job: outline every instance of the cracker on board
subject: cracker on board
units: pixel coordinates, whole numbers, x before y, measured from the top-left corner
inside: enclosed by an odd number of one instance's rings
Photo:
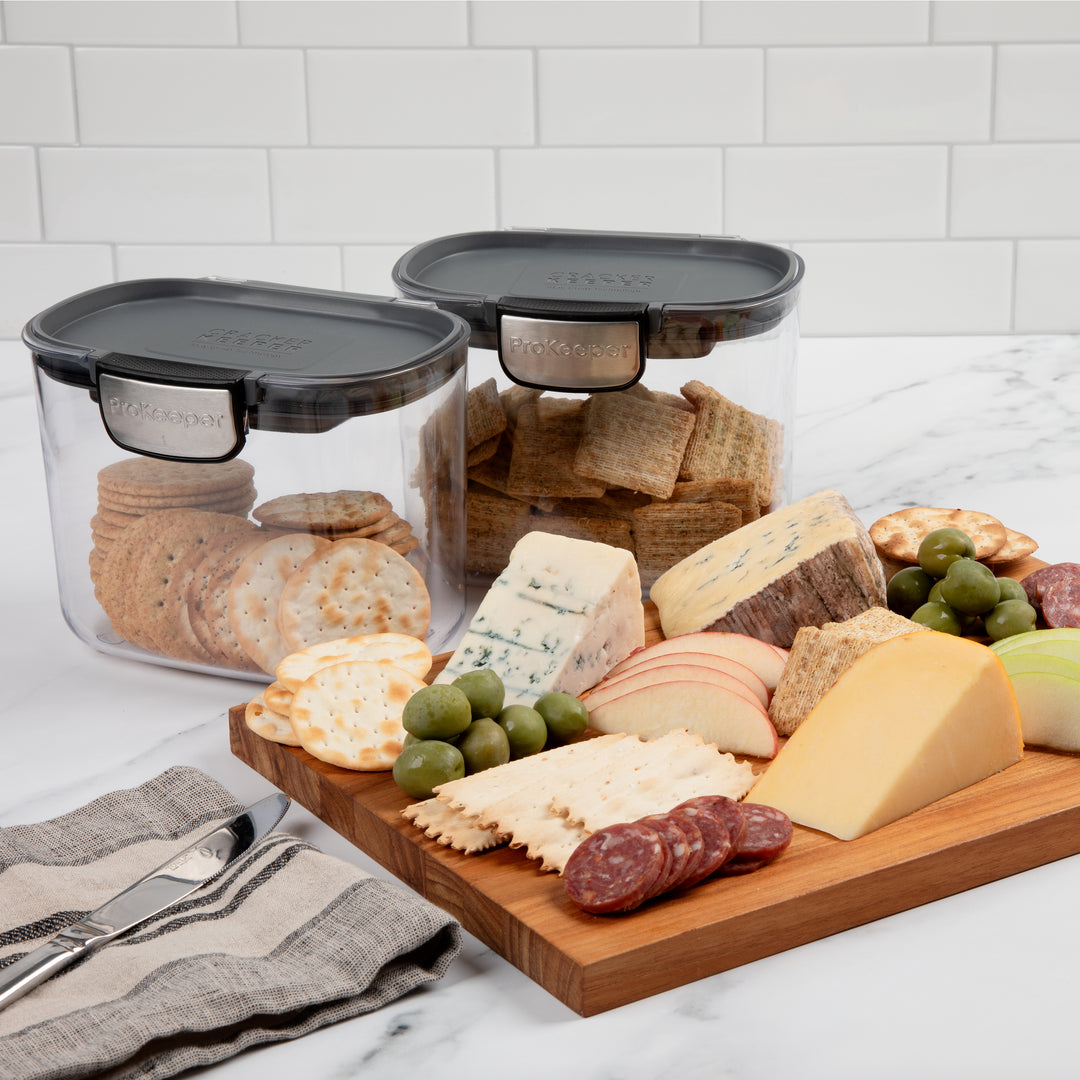
[[[575,459],[585,425],[584,410],[554,404],[558,399],[543,398],[534,403],[524,405],[519,409],[507,479],[507,494],[526,499],[538,496],[561,497],[576,496],[597,497],[603,494],[607,485],[575,473]]]
[[[1006,530],[1000,521],[991,515],[978,511],[931,507],[912,507],[890,513],[876,520],[868,529],[869,534],[879,552],[901,562],[914,563],[918,561],[919,546],[927,534],[939,528],[957,528],[967,534],[975,545],[975,559],[985,559],[993,555],[1006,543]]]
[[[642,582],[650,584],[675,564],[718,538],[738,529],[744,523],[739,507],[723,502],[696,502],[688,503],[656,502],[635,511],[632,524],[636,557]]]
[[[635,820],[648,814],[665,812],[682,801],[699,795],[720,794],[739,801],[756,781],[752,767],[747,763],[740,763],[729,753],[720,753],[714,745],[682,728],[645,742],[647,751],[627,775],[619,775],[612,781],[599,772],[566,789],[552,800],[553,810],[580,824],[590,833],[615,822]]]
[[[281,660],[292,649],[282,638],[277,621],[281,596],[292,574],[314,553],[331,542],[305,531],[275,536],[252,550],[237,567],[228,586],[227,606],[229,622],[236,640],[247,654],[266,672],[272,674]]]
[[[293,691],[280,682],[275,680],[262,691],[264,702],[268,708],[276,712],[287,716],[291,707]]]
[[[1038,548],[1038,542],[1031,537],[1013,530],[1006,526],[1006,539],[1003,545],[996,551],[982,560],[990,566],[1002,565],[1032,555]]]
[[[595,395],[591,401],[573,468],[576,475],[602,482],[605,487],[626,488],[666,499],[674,488],[687,443],[695,424],[694,415],[655,398],[623,393]]]
[[[347,661],[318,669],[304,681],[294,693],[290,714],[292,726],[304,749],[320,760],[356,771],[389,771],[401,750],[406,733],[401,721],[402,712],[409,698],[425,684],[422,680],[393,665],[366,661]]]
[[[817,703],[854,661],[875,645],[891,637],[927,629],[885,608],[876,607],[846,620],[826,623],[822,627],[806,626],[797,631],[781,676],[769,704],[769,715],[779,735],[787,736],[794,732]]]
[[[377,521],[392,510],[389,500],[379,492],[343,489],[329,492],[311,492],[287,494],[267,501],[254,508],[251,515],[264,524],[293,529],[297,531],[334,529],[339,530],[353,530]]]
[[[259,693],[245,705],[245,724],[253,731],[265,739],[285,745],[300,746],[300,741],[293,729],[290,716],[273,709],[265,702],[265,691]]]
[[[401,815],[422,830],[425,835],[443,845],[466,854],[474,854],[504,844],[506,839],[493,828],[479,825],[462,812],[433,797],[407,806]]]
[[[305,680],[321,668],[348,661],[361,661],[391,663],[419,679],[426,677],[432,663],[432,655],[429,648],[422,640],[405,634],[393,633],[377,633],[351,636],[318,643],[285,656],[277,666],[276,679],[287,691],[294,694]]]
[[[322,641],[365,633],[397,632],[424,639],[430,626],[431,606],[429,593],[420,572],[393,549],[367,538],[338,540],[314,552],[293,572],[282,591],[278,607],[278,629],[288,652]]]
[[[479,446],[500,435],[507,428],[507,414],[493,377],[469,389],[467,396],[466,413],[466,450],[471,452]]]

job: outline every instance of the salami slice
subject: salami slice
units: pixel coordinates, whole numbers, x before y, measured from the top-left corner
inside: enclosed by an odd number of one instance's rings
[[[726,872],[730,867],[732,872],[745,872],[745,863],[763,864],[773,860],[783,852],[791,841],[793,834],[792,823],[785,813],[767,805],[742,803],[742,807],[747,826],[745,834],[735,854],[722,869]]]
[[[698,884],[719,870],[732,853],[732,845],[728,828],[724,820],[712,812],[701,808],[688,807],[677,811],[681,814],[689,815],[701,832],[703,840],[703,852],[696,870],[680,879],[678,887],[689,888]]]
[[[714,795],[694,797],[681,803],[676,809],[691,808],[703,809],[721,818],[727,826],[732,845],[732,855],[734,854],[746,830],[746,823],[741,804],[726,796]]]
[[[673,810],[666,815],[672,819],[685,834],[689,848],[689,856],[681,875],[671,881],[668,886],[668,891],[683,887],[684,882],[696,874],[705,856],[705,839],[698,824],[688,811],[678,810]]]
[[[1044,588],[1042,596],[1042,613],[1047,626],[1053,628],[1080,628],[1080,569],[1073,578],[1060,577]]]
[[[660,835],[669,856],[665,869],[657,879],[647,898],[651,898],[667,891],[673,882],[683,876],[691,855],[690,844],[686,834],[675,821],[665,814],[653,814],[639,819],[641,823],[657,830]]]
[[[1069,562],[1062,562],[1039,568],[1024,578],[1021,583],[1027,594],[1029,601],[1037,610],[1041,612],[1046,590],[1058,581],[1080,579],[1080,564]]]
[[[664,846],[657,830],[639,822],[617,823],[592,833],[572,853],[563,871],[563,883],[567,896],[578,906],[593,915],[630,911],[639,906],[646,898],[665,864]]]

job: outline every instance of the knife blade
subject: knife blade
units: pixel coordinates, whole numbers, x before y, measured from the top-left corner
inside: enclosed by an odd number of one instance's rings
[[[290,799],[282,793],[276,793],[256,803],[205,835],[79,921],[59,932],[42,945],[0,971],[0,1010],[87,952],[109,942],[193,893],[221,873],[237,858],[248,851],[280,822],[290,804]]]

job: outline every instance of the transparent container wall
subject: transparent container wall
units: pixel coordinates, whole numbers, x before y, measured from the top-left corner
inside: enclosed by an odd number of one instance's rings
[[[281,495],[345,490],[374,491],[386,496],[396,514],[409,523],[416,545],[404,538],[397,549],[422,575],[430,597],[431,620],[427,643],[434,653],[450,648],[463,623],[465,611],[463,514],[465,368],[421,400],[390,411],[348,419],[322,434],[250,431],[239,458],[252,467],[255,494],[225,510],[256,523],[249,510]],[[119,634],[95,595],[95,577],[127,518],[99,503],[98,472],[106,466],[132,455],[110,441],[89,391],[59,382],[37,369],[39,412],[61,604],[65,619],[79,637],[100,651],[160,664],[264,681],[268,675],[254,664],[233,665],[231,642],[211,665],[162,654],[143,637],[141,648]],[[227,637],[227,606],[221,611],[229,568],[222,566],[211,613]],[[155,603],[160,597],[135,594],[133,589],[124,610],[139,625],[139,606]],[[220,509],[208,495],[167,500],[210,510]],[[157,507],[136,505],[124,508],[140,515]]]
[[[544,530],[608,543],[635,551],[644,593],[664,570],[723,534],[790,501],[798,323],[794,309],[765,333],[702,346],[697,340],[683,351],[677,342],[668,345],[668,353],[704,351],[705,355],[648,358],[642,380],[628,390],[591,395],[531,390],[515,385],[502,370],[494,349],[471,348],[469,360],[470,416],[479,414],[485,382],[493,380],[508,421],[499,438],[469,448],[466,568],[469,583],[488,582],[502,570],[514,542],[528,530]]]

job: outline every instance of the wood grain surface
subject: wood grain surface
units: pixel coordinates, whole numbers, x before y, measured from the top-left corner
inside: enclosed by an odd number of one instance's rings
[[[748,876],[710,880],[685,893],[662,897],[625,916],[594,916],[583,913],[565,897],[558,875],[541,873],[521,852],[503,847],[468,857],[442,846],[400,816],[409,801],[387,773],[354,773],[322,762],[302,750],[265,741],[245,726],[243,705],[229,711],[232,752],[424,897],[451,913],[468,930],[577,1013],[591,1015],[976,886],[1080,852],[1080,756],[1029,749],[1019,764],[857,840],[845,842],[797,825],[791,847],[774,863]],[[650,604],[647,617],[649,640],[660,636]]]

